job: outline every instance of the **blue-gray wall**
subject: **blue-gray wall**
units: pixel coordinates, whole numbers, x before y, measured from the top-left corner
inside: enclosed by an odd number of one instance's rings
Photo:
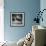
[[[25,36],[28,32],[32,30],[32,25],[35,25],[35,22],[33,22],[34,17],[38,16],[35,14],[38,10],[39,12],[40,6],[40,0],[4,0],[4,34],[5,38],[4,36],[5,40],[10,41],[17,41],[21,38]],[[25,26],[23,27],[10,27],[10,12],[18,12],[16,11],[20,12],[23,11],[21,12],[25,12]]]
[[[40,25],[45,26],[46,28],[46,10],[43,12],[42,18],[43,16],[43,21],[44,22],[40,21]],[[41,10],[46,9],[46,4],[46,0],[41,0],[40,3],[40,10],[43,11]]]

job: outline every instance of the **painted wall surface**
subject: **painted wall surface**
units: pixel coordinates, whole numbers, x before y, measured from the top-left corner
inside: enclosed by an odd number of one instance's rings
[[[46,27],[46,10],[43,12],[42,18],[43,16],[43,23],[41,20],[40,25],[41,25]],[[46,0],[41,0],[40,3],[41,1],[40,6],[41,12],[44,8],[45,10],[46,8]]]
[[[40,1],[38,0],[4,0],[4,32],[5,40],[10,41],[18,41],[19,39],[24,37],[28,32],[32,30],[32,25],[35,25],[35,22],[33,22],[34,17],[38,16],[35,14],[35,13],[39,11],[40,7]],[[20,12],[23,11],[21,12],[25,12],[25,26],[23,27],[10,27],[10,12],[18,12],[16,11]]]

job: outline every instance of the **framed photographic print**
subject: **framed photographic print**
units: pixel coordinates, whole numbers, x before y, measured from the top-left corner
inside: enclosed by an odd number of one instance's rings
[[[17,27],[20,26],[24,26],[25,24],[25,17],[24,12],[11,12],[10,15],[10,26],[16,27],[17,25]]]

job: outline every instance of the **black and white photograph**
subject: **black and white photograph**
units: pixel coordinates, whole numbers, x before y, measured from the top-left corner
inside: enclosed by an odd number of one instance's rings
[[[24,20],[25,22],[24,18],[25,20],[24,16],[24,12],[11,12],[10,15],[10,25],[13,26],[24,26]]]

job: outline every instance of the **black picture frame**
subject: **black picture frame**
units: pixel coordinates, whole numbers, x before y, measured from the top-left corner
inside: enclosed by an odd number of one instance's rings
[[[24,27],[25,25],[25,13],[23,12],[10,12],[10,26],[13,27]]]

